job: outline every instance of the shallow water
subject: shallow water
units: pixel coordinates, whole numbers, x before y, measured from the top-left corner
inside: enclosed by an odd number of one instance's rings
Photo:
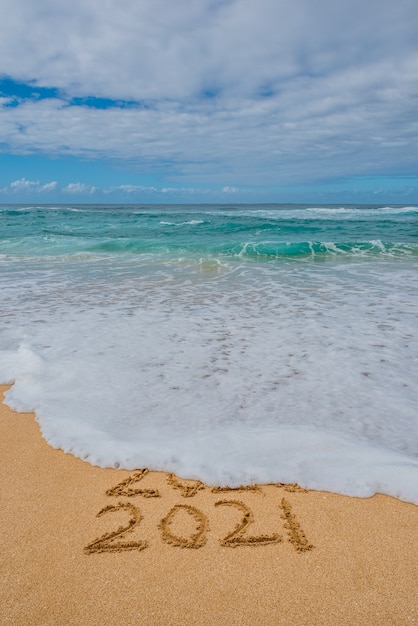
[[[0,207],[0,382],[17,381],[6,400],[17,410],[35,410],[46,440],[95,464],[165,469],[214,483],[288,481],[355,495],[369,495],[379,490],[418,503],[418,433],[416,380],[418,372],[418,207],[262,205],[246,206],[88,206]]]

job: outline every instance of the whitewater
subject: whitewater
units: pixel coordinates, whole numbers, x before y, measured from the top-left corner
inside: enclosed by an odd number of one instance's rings
[[[418,504],[418,206],[338,205],[68,205],[50,206],[0,205],[0,384],[15,384],[6,394],[6,404],[18,411],[34,411],[47,443],[99,466],[131,469],[143,467],[174,472],[185,478],[198,478],[210,484],[296,482],[305,487],[365,497],[380,491]]]

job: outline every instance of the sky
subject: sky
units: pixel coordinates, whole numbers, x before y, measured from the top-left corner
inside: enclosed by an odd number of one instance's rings
[[[418,2],[414,0],[75,0],[0,0],[0,203],[168,203],[317,202],[418,203]]]

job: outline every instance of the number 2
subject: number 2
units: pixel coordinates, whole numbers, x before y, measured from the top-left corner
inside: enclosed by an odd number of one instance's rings
[[[135,542],[114,542],[117,537],[122,538],[132,531],[143,519],[138,508],[130,503],[119,502],[118,504],[106,506],[97,515],[98,518],[107,513],[113,512],[124,509],[130,512],[130,518],[127,525],[121,526],[114,531],[107,533],[93,541],[84,548],[84,552],[87,554],[107,552],[116,552],[130,550],[142,550],[148,547],[148,542],[144,540],[140,540]]]
[[[243,515],[241,521],[236,524],[235,528],[222,539],[220,541],[221,545],[228,547],[265,545],[282,542],[282,538],[279,534],[274,534],[270,536],[266,535],[254,536],[244,536],[248,526],[254,522],[254,515],[250,508],[240,501],[236,500],[223,500],[215,503],[215,506],[232,506],[242,511]]]

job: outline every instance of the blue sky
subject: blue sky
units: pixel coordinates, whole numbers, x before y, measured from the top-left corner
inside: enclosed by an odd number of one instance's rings
[[[15,202],[135,202],[338,202],[418,203],[418,5],[416,0],[338,0],[114,0],[73,0],[69,3],[46,0],[1,0],[0,47],[0,203]]]

